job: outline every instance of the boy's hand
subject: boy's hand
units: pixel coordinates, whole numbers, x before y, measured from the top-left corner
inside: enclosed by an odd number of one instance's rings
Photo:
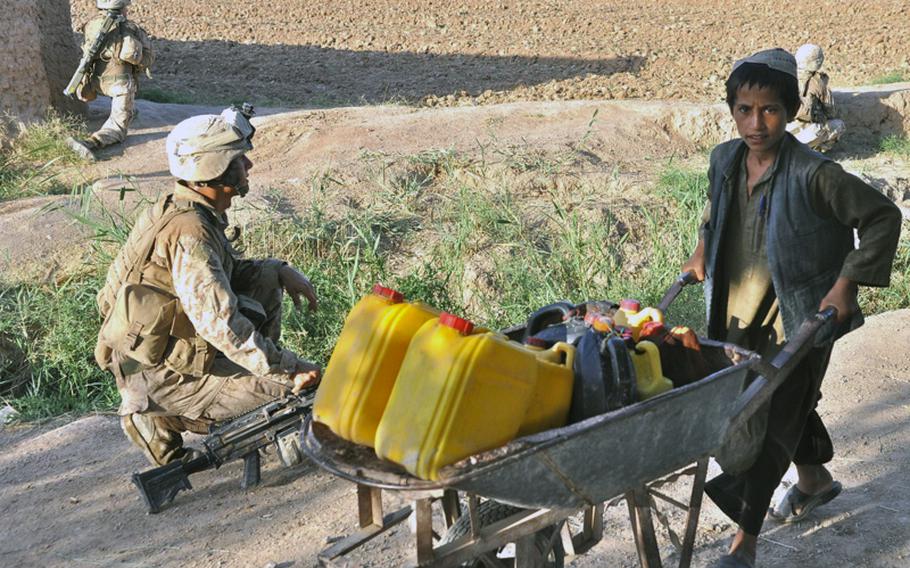
[[[702,238],[699,238],[697,246],[691,257],[684,263],[681,269],[681,273],[691,272],[695,275],[696,281],[703,282],[705,278],[704,242]]]
[[[830,305],[837,309],[837,322],[842,323],[851,317],[859,308],[857,300],[857,294],[858,288],[856,283],[844,277],[839,277],[831,289],[821,301],[819,307],[819,312]]]
[[[279,272],[279,278],[282,286],[291,297],[297,310],[301,309],[302,304],[300,296],[302,295],[306,298],[308,305],[310,311],[316,311],[318,305],[315,290],[308,278],[295,269],[288,265],[283,265]]]

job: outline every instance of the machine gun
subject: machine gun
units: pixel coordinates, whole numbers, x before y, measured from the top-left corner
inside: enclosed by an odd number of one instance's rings
[[[285,466],[295,465],[301,461],[299,430],[302,420],[312,409],[315,387],[301,391],[301,395],[292,395],[268,404],[215,427],[203,441],[202,455],[185,462],[179,460],[150,470],[132,475],[132,481],[139,490],[151,513],[158,513],[162,507],[174,499],[179,491],[192,489],[188,475],[213,468],[218,468],[223,464],[240,458],[244,458],[244,472],[240,488],[245,489],[257,485],[260,480],[260,449],[273,443],[277,448],[279,456]]]
[[[108,10],[105,14],[105,18],[98,33],[90,47],[83,55],[72,77],[62,94],[73,98],[79,85],[90,71],[91,66],[100,52],[103,45],[109,34],[120,22],[124,20],[124,16],[119,11],[113,10]]]

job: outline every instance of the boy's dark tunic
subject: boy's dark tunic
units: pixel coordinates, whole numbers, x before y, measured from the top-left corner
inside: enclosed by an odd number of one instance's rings
[[[900,212],[888,199],[859,179],[843,171],[839,165],[802,147],[789,135],[785,136],[775,161],[748,195],[745,144],[740,141],[725,144],[712,155],[712,191],[730,191],[721,228],[709,205],[705,235],[708,268],[709,327],[711,336],[758,351],[765,357],[773,357],[798,324],[807,314],[798,314],[791,298],[786,326],[773,282],[767,224],[783,220],[772,217],[772,207],[782,207],[783,201],[774,191],[798,191],[799,183],[785,184],[776,176],[794,175],[800,167],[806,173],[809,211],[788,212],[788,221],[801,214],[810,216],[807,225],[822,219],[857,228],[861,240],[859,248],[852,251],[852,244],[835,244],[830,254],[844,256],[839,271],[830,274],[828,279],[844,276],[861,285],[887,286],[900,229]],[[833,343],[833,336],[815,348],[772,398],[765,441],[756,463],[741,476],[722,475],[712,480],[705,489],[711,498],[749,534],[758,534],[774,491],[792,461],[800,466],[830,462],[834,448],[815,407]],[[834,280],[817,285],[809,294],[817,307]],[[816,253],[821,245],[810,240],[826,233],[807,232],[804,254]],[[793,282],[792,274],[785,279],[778,275],[778,281]],[[859,325],[862,317],[856,317],[851,327]],[[716,210],[720,196],[712,195]],[[804,280],[811,281],[815,275],[807,273]],[[720,155],[726,153],[726,167]],[[809,303],[803,298],[803,312]],[[840,233],[834,240],[846,238]]]

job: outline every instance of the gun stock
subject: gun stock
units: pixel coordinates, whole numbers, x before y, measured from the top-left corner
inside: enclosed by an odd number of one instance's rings
[[[138,489],[151,514],[159,513],[161,508],[172,501],[180,491],[193,489],[188,476],[193,473],[206,469],[214,465],[208,455],[203,455],[186,463],[178,461],[140,473],[133,473],[132,482]]]

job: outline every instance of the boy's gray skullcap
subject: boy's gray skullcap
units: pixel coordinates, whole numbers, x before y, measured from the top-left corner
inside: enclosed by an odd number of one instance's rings
[[[797,79],[797,65],[795,57],[787,51],[781,48],[774,48],[757,52],[745,58],[738,60],[733,66],[733,72],[742,65],[747,63],[760,64],[765,65],[770,68],[790,75]]]

